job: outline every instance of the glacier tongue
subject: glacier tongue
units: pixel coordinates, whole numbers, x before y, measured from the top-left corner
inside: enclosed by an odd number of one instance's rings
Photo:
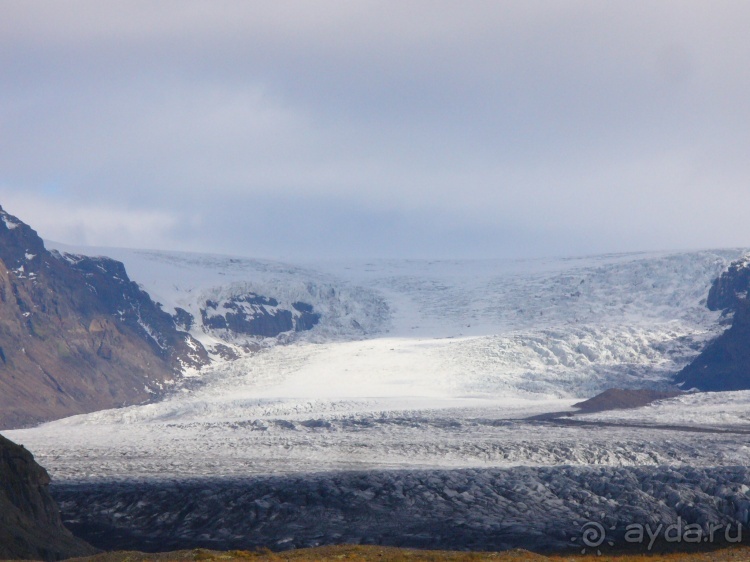
[[[251,291],[278,299],[282,303],[309,302],[322,316],[320,324],[308,332],[257,342],[265,352],[205,369],[203,392],[230,397],[238,391],[266,397],[339,397],[402,396],[448,397],[463,396],[542,398],[590,396],[610,386],[657,385],[688,362],[706,342],[720,332],[719,315],[703,306],[709,284],[742,251],[615,255],[563,260],[411,261],[348,261],[293,266],[274,262],[214,256],[119,250],[116,257],[124,261],[135,277],[168,308],[181,307],[194,313],[207,297],[218,301]],[[237,338],[224,339],[196,325],[191,332],[197,339],[237,345]],[[295,344],[270,351],[279,342]]]
[[[178,307],[195,315],[206,298],[221,304],[250,293],[278,300],[281,306],[303,301],[323,315],[310,331],[257,339],[246,350],[233,335],[191,326],[191,334],[205,345],[232,345],[241,352],[235,358],[215,362],[189,377],[165,401],[72,417],[6,435],[29,448],[52,475],[66,523],[100,547],[121,549],[290,547],[347,542],[374,542],[416,547],[496,549],[516,546],[559,549],[579,538],[584,521],[601,522],[620,547],[626,525],[634,522],[748,524],[749,502],[747,479],[750,393],[683,396],[631,411],[577,414],[573,404],[608,387],[661,387],[725,327],[704,304],[710,283],[742,250],[605,256],[567,260],[445,262],[413,261],[344,262],[297,266],[237,258],[123,250],[103,251],[126,263],[129,273],[170,312]]]
[[[610,387],[660,387],[722,329],[718,314],[707,310],[703,302],[711,282],[741,250],[604,256],[567,260],[507,261],[388,261],[332,263],[298,266],[238,258],[126,250],[106,251],[124,262],[133,276],[166,307],[194,308],[208,294],[228,295],[250,288],[280,300],[306,299],[323,313],[319,326],[288,339],[269,338],[235,360],[217,361],[184,381],[180,389],[163,402],[79,416],[8,434],[31,449],[56,477],[66,479],[232,475],[373,467],[434,467],[583,464],[632,465],[690,461],[709,464],[717,458],[701,438],[691,443],[659,432],[650,441],[628,429],[546,428],[542,439],[537,426],[526,422],[492,422],[570,408],[571,403]],[[196,326],[195,337],[210,337]],[[734,460],[746,462],[744,450]]]

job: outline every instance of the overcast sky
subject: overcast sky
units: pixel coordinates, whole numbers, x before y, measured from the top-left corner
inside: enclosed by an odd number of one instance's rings
[[[638,250],[750,246],[750,1],[439,1],[199,1],[0,1],[0,204],[36,228],[45,238],[75,244],[194,250],[286,259],[305,257],[530,257]]]

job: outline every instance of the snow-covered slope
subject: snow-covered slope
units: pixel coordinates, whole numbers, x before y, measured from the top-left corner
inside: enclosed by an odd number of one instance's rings
[[[250,349],[295,341],[321,341],[358,339],[379,332],[386,326],[388,315],[387,303],[377,293],[314,269],[271,261],[213,255],[109,248],[80,248],[46,241],[47,246],[63,253],[108,256],[124,263],[130,275],[171,315],[182,309],[192,316],[193,324],[188,331],[211,352],[219,345],[227,346],[240,356]],[[211,328],[202,321],[203,313],[216,314],[218,308],[220,313],[230,299],[241,299],[250,295],[256,295],[276,301],[267,307],[273,313],[279,310],[295,310],[295,303],[305,303],[325,320],[309,333],[292,331],[269,338],[250,336],[228,330]]]
[[[500,466],[523,464],[660,464],[666,462],[716,463],[717,458],[706,437],[692,442],[661,432],[648,439],[627,429],[546,428],[542,435],[534,423],[497,421],[570,408],[571,403],[609,387],[660,387],[722,329],[718,314],[703,305],[711,282],[742,250],[602,256],[567,260],[505,261],[372,261],[293,265],[228,257],[106,249],[100,251],[126,263],[129,274],[171,313],[177,306],[198,315],[201,302],[253,292],[277,299],[280,303],[309,302],[322,314],[319,324],[309,331],[253,341],[254,347],[241,348],[236,338],[195,325],[190,333],[203,343],[233,345],[243,351],[237,360],[220,360],[185,379],[180,390],[163,402],[74,417],[30,430],[10,432],[11,438],[25,444],[58,478],[186,476],[314,471],[355,467]],[[739,452],[727,462],[750,460]]]

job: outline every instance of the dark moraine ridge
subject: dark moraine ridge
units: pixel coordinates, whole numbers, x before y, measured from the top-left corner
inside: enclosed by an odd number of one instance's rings
[[[494,551],[520,547],[540,551],[558,551],[574,547],[580,550],[581,526],[588,521],[598,522],[607,529],[607,538],[620,548],[631,546],[622,539],[628,523],[684,524],[748,525],[750,498],[746,484],[750,479],[750,468],[598,467],[521,467],[510,469],[352,472],[221,480],[142,482],[59,483],[53,487],[53,494],[60,503],[65,522],[73,531],[100,548],[145,551],[176,550],[200,547],[221,550],[267,547],[277,550],[334,544],[351,543],[437,549]]]
[[[656,401],[672,398],[680,395],[681,391],[663,391],[647,389],[609,389],[587,400],[574,404],[582,413],[591,413],[619,409],[628,409],[641,407],[652,403]]]

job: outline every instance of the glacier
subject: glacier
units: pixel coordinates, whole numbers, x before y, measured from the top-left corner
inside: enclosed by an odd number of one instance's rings
[[[472,535],[484,546],[535,544],[542,527],[516,513],[501,533],[506,539],[488,540],[487,517],[501,517],[497,507],[472,520],[472,507],[496,500],[498,486],[514,486],[518,478],[537,491],[565,476],[570,492],[557,525],[568,530],[585,512],[582,492],[588,474],[657,479],[676,470],[689,471],[693,480],[740,486],[733,478],[750,462],[748,393],[691,394],[632,410],[580,414],[572,405],[608,388],[668,388],[671,377],[727,327],[724,319],[704,306],[710,283],[734,260],[748,253],[745,249],[608,255],[566,259],[442,261],[416,260],[350,260],[288,264],[237,257],[118,249],[70,248],[58,245],[59,251],[105,255],[124,262],[129,273],[168,313],[180,308],[199,318],[201,303],[252,293],[271,296],[284,305],[303,300],[321,313],[321,322],[310,331],[285,333],[273,338],[247,337],[193,325],[189,333],[209,349],[225,344],[238,352],[234,360],[214,355],[212,364],[200,370],[188,369],[168,397],[158,402],[77,416],[5,434],[28,448],[51,473],[67,522],[95,539],[94,515],[108,514],[108,533],[118,528],[117,517],[140,528],[166,508],[165,521],[174,515],[175,490],[207,489],[227,499],[238,492],[244,500],[229,505],[219,519],[233,520],[225,529],[207,525],[201,545],[257,546],[269,524],[260,514],[250,521],[238,515],[251,504],[269,505],[265,513],[286,513],[266,542],[279,548],[376,536],[371,518],[352,535],[330,531],[328,520],[289,539],[299,520],[279,497],[317,482],[334,494],[352,494],[351,479],[365,479],[377,498],[368,509],[422,505],[408,494],[377,491],[376,481],[388,491],[418,479],[415,490],[434,495],[432,480],[493,481],[493,491],[459,491],[461,508],[443,518],[445,545],[473,548]],[[383,542],[419,546],[427,541],[424,529],[439,523],[424,514],[429,502],[408,512],[424,525],[400,537],[394,527]],[[622,512],[622,499],[598,488],[596,507],[609,515]],[[660,491],[672,500],[665,518],[684,517],[683,488]],[[156,538],[123,538],[122,547],[157,542],[177,523],[155,525]],[[143,486],[161,490],[169,501],[134,500]],[[311,493],[314,509],[338,513],[339,504]],[[702,521],[726,519],[728,511],[717,508],[700,514]],[[540,499],[526,491],[523,501],[532,513],[541,509]],[[466,526],[465,537],[444,531],[449,521]],[[545,544],[557,548],[564,537],[553,533]],[[507,538],[512,527],[520,535],[516,542]]]

